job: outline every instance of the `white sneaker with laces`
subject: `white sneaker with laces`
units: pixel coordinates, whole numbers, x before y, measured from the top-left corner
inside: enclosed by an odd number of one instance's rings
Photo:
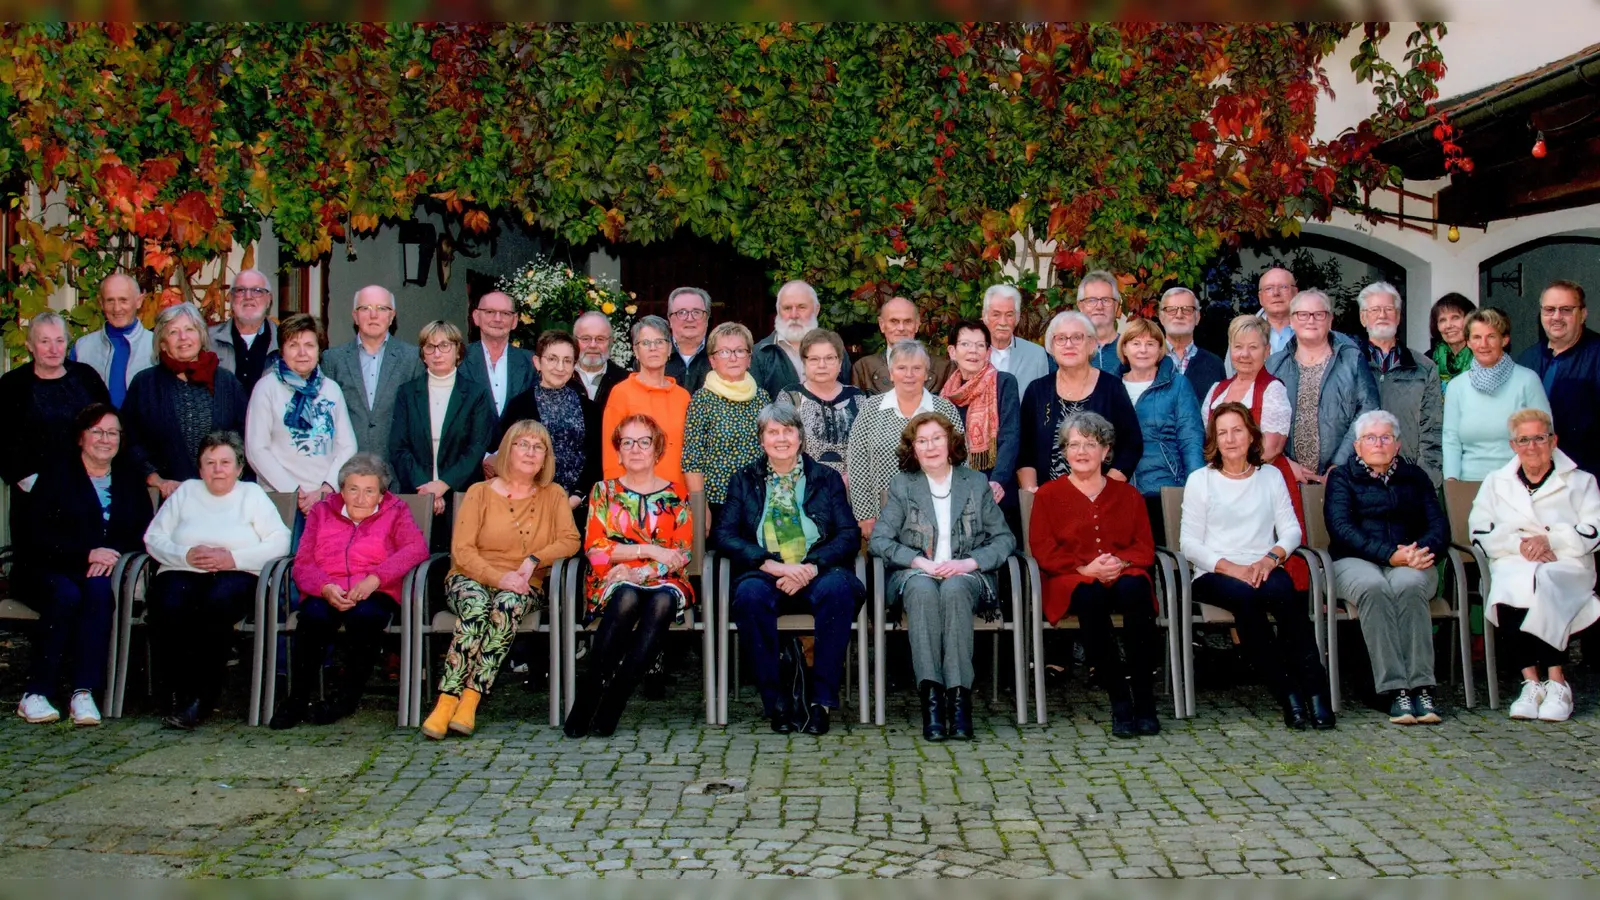
[[[1538,717],[1540,721],[1557,722],[1566,721],[1573,713],[1573,692],[1568,684],[1551,680],[1544,683],[1544,698],[1539,706]]]
[[[58,710],[43,695],[35,694],[24,694],[17,708],[17,714],[31,724],[44,724],[58,721],[60,717]]]
[[[70,703],[70,715],[75,726],[97,726],[101,724],[101,715],[91,693],[87,691],[80,691],[73,694]]]
[[[1540,708],[1545,699],[1545,684],[1537,680],[1530,679],[1524,681],[1522,689],[1516,700],[1511,705],[1509,711],[1511,719],[1526,720],[1534,720],[1539,718]]]

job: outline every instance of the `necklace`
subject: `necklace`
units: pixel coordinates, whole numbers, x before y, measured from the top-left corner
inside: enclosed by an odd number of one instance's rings
[[[944,493],[940,494],[935,492],[933,487],[934,481],[932,477],[928,476],[930,494],[933,498],[942,500],[949,498],[953,489],[953,479],[948,482]]]
[[[1224,476],[1232,478],[1242,478],[1251,472],[1255,468],[1247,463],[1244,468],[1237,472],[1230,472],[1224,467],[1219,467],[1219,469]]]

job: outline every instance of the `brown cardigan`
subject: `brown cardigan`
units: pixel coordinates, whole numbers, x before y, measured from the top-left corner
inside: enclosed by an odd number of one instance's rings
[[[580,538],[564,491],[553,483],[539,487],[531,497],[522,501],[512,501],[492,489],[488,481],[469,486],[462,501],[454,528],[452,543],[452,574],[460,574],[493,589],[504,575],[519,568],[529,555],[539,557],[539,567],[530,582],[543,581],[553,561],[578,553]]]

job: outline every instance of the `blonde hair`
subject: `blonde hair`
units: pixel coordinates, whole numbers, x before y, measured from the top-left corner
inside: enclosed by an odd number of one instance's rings
[[[1237,316],[1230,322],[1228,329],[1228,341],[1230,348],[1239,338],[1244,331],[1254,331],[1261,339],[1264,346],[1270,348],[1270,334],[1265,320],[1255,315],[1246,314]]]
[[[510,453],[515,443],[524,438],[531,437],[543,442],[545,449],[544,463],[534,480],[536,486],[541,487],[552,483],[555,471],[554,448],[549,432],[542,423],[531,419],[524,419],[513,424],[508,428],[497,449],[496,460],[498,471],[503,474],[509,467]]]
[[[435,338],[442,335],[456,346],[456,361],[458,365],[464,357],[466,346],[463,336],[458,328],[451,323],[441,320],[436,320],[423,326],[420,331],[418,347],[419,357],[426,361],[426,345]]]
[[[1481,308],[1469,313],[1463,326],[1469,336],[1474,325],[1480,322],[1489,326],[1495,330],[1501,338],[1509,338],[1511,334],[1511,323],[1507,316],[1499,310],[1494,308]]]
[[[754,341],[752,332],[745,326],[737,322],[723,322],[712,329],[705,340],[708,353],[716,352],[719,342],[725,338],[734,337],[741,339],[744,343],[744,348],[748,351],[753,351]]]
[[[1509,432],[1514,433],[1519,426],[1532,422],[1539,422],[1547,432],[1553,432],[1553,421],[1550,415],[1543,410],[1535,407],[1530,407],[1519,410],[1510,415],[1507,423]]]
[[[1125,348],[1131,341],[1140,338],[1149,338],[1155,340],[1158,345],[1165,345],[1165,333],[1159,324],[1153,320],[1141,317],[1132,317],[1127,323],[1116,345],[1118,359],[1125,364],[1128,363]]]

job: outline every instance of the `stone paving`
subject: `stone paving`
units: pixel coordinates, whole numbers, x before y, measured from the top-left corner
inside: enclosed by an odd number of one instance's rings
[[[569,741],[544,724],[544,694],[510,686],[486,703],[477,736],[435,743],[396,728],[379,694],[349,723],[276,733],[224,719],[191,734],[164,731],[144,713],[92,729],[27,725],[9,713],[0,727],[0,876],[594,877],[703,878],[718,876],[1034,877],[1273,876],[1316,878],[1423,875],[1592,876],[1600,862],[1600,713],[1583,681],[1575,720],[1561,725],[1513,723],[1500,712],[1451,708],[1441,728],[1397,728],[1375,711],[1348,708],[1335,733],[1288,733],[1257,689],[1204,690],[1195,719],[1165,722],[1162,736],[1133,742],[1111,740],[1102,697],[1075,685],[1053,691],[1051,725],[1015,727],[1005,703],[983,704],[976,743],[923,743],[909,696],[893,698],[885,729],[841,721],[823,738],[770,734],[749,691],[730,707],[730,728],[705,728],[692,675],[667,700],[635,702],[614,738]]]

